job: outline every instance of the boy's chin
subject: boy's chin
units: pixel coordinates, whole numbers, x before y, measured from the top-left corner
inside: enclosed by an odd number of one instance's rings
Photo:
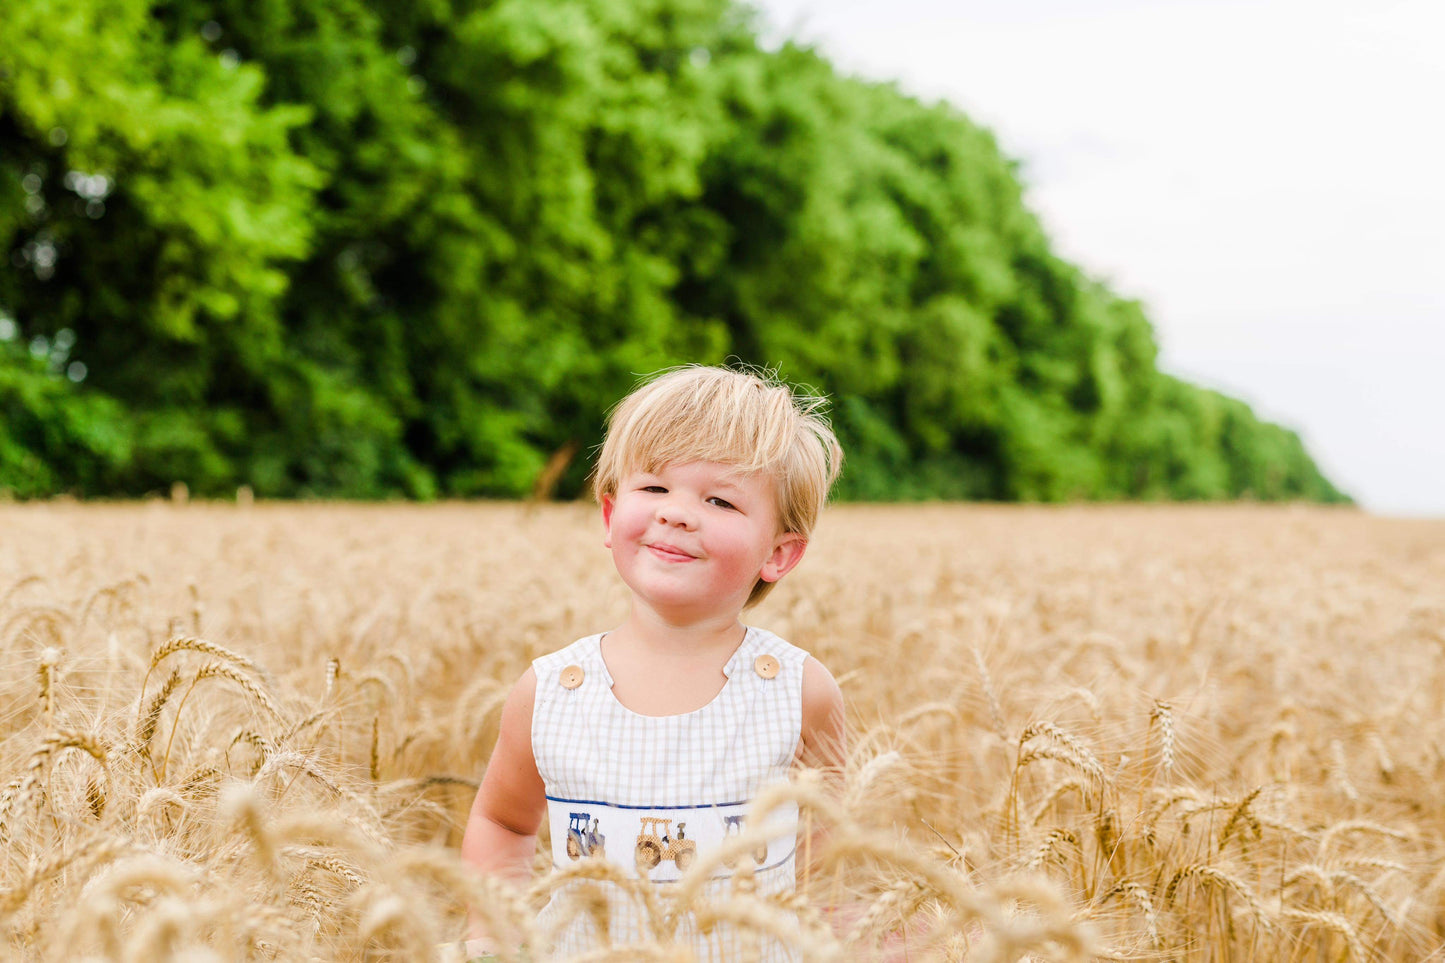
[[[695,595],[659,593],[654,593],[646,597],[636,596],[635,603],[642,605],[663,621],[674,624],[692,623],[719,619],[736,618],[740,613],[746,598],[712,601],[699,600]]]

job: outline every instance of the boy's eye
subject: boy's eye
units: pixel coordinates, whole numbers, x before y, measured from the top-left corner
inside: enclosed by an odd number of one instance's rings
[[[737,508],[733,504],[719,497],[714,496],[708,499],[709,503],[725,509],[731,509],[735,510]]]
[[[641,488],[642,491],[650,493],[666,493],[667,489],[663,486],[657,485],[648,485]]]

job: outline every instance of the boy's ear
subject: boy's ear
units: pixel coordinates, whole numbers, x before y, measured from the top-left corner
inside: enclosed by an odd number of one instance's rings
[[[601,501],[602,514],[604,525],[604,547],[611,549],[610,519],[615,504],[615,499],[607,495],[603,495]]]
[[[807,546],[807,540],[798,533],[786,532],[778,536],[775,541],[772,553],[764,563],[759,573],[759,578],[766,582],[776,582],[795,567],[802,558]]]

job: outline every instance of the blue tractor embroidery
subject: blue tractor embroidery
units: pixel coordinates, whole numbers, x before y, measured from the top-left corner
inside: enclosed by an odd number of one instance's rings
[[[723,817],[724,823],[724,840],[728,839],[741,834],[744,815],[729,815]],[[755,863],[761,866],[766,860],[769,847],[764,843],[760,843],[751,853]],[[736,868],[739,858],[730,858],[724,861],[729,868]]]
[[[598,821],[592,818],[590,830],[588,824],[591,815],[587,813],[570,812],[566,844],[566,850],[570,859],[577,860],[585,856],[590,857],[594,856],[601,857],[605,854],[605,836],[598,832]]]

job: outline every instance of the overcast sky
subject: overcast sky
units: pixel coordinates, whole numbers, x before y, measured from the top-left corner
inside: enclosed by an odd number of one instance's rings
[[[1243,398],[1262,416],[1297,430],[1327,474],[1374,512],[1445,517],[1445,116],[1445,3],[1440,0],[874,0],[753,0],[770,25],[770,42],[788,36],[816,44],[844,71],[894,81],[927,100],[946,98],[996,133],[1006,154],[1022,162],[1029,204],[1045,223],[1058,253],[1146,305],[1159,337],[1164,369]]]

